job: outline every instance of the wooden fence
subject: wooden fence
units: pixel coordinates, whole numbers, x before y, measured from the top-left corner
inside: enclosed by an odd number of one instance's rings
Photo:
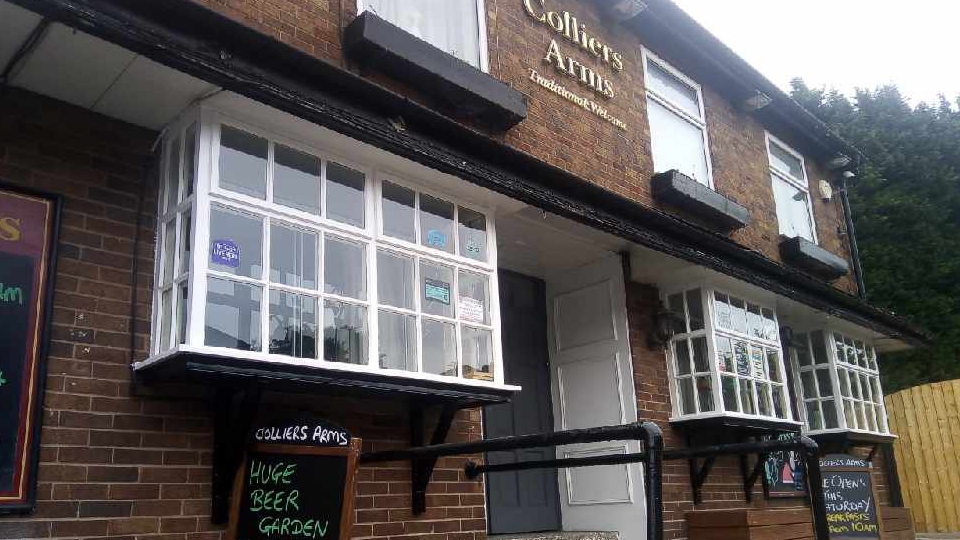
[[[919,386],[900,391],[885,398],[891,431],[899,436],[894,446],[904,505],[912,510],[916,532],[960,532],[960,414],[960,379]]]

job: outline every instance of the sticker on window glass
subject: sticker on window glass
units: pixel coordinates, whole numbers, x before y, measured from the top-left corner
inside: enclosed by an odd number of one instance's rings
[[[437,230],[429,230],[426,237],[428,246],[434,247],[442,249],[446,246],[447,242],[447,235],[441,231]]]
[[[451,288],[449,283],[437,280],[426,278],[424,281],[424,295],[426,299],[440,302],[446,305],[450,305],[450,297]]]
[[[480,244],[474,239],[469,239],[465,244],[464,249],[467,254],[479,256],[482,251]]]
[[[211,248],[211,262],[217,264],[233,268],[239,268],[240,264],[240,248],[237,243],[231,240],[213,240]]]
[[[461,319],[468,322],[481,323],[485,323],[485,313],[484,306],[482,301],[471,297],[461,296],[459,298],[459,306]]]
[[[750,364],[747,344],[743,342],[735,342],[734,349],[736,364],[736,370],[739,375],[748,376],[751,374],[751,368]]]

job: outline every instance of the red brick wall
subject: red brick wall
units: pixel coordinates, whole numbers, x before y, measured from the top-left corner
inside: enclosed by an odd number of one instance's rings
[[[41,443],[37,509],[27,517],[0,517],[0,539],[43,538],[108,538],[126,540],[214,540],[222,537],[222,529],[210,524],[210,483],[213,434],[208,392],[201,389],[182,390],[148,389],[131,385],[129,323],[137,197],[147,181],[139,260],[135,359],[147,356],[153,264],[155,190],[150,149],[157,134],[19,90],[6,90],[0,103],[0,180],[64,195]],[[409,467],[401,462],[359,469],[354,538],[426,538],[432,540],[472,540],[483,535],[486,528],[482,482],[468,482],[460,471],[466,458],[441,459],[428,492],[428,513],[414,518],[410,515]],[[374,400],[310,399],[270,396],[262,414],[269,415],[279,404],[314,410],[363,438],[367,450],[406,446],[410,439],[405,405]],[[460,413],[448,439],[456,442],[480,437],[480,416],[476,410]]]
[[[506,143],[632,200],[670,212],[677,211],[651,200],[650,181],[653,171],[641,56],[642,37],[602,16],[593,2],[570,0],[545,0],[548,11],[571,11],[593,35],[624,55],[624,69],[619,73],[527,15],[520,0],[486,0],[489,73],[525,94],[529,104],[528,118],[502,136]],[[736,241],[780,262],[778,229],[762,126],[753,116],[741,112],[701,80],[704,87],[704,101],[716,191],[748,207],[755,222],[732,235]],[[289,44],[334,63],[349,66],[341,54],[340,30],[355,17],[357,0],[195,0]],[[849,248],[837,230],[843,223],[838,201],[820,201],[816,182],[826,177],[823,170],[808,160],[808,174],[821,246],[849,260]],[[617,95],[608,101],[542,62],[552,39],[558,43],[563,53],[590,67],[613,84]],[[530,81],[530,68],[553,79],[579,95],[596,100],[629,126],[625,132]],[[428,97],[373,73],[361,74],[428,105],[436,105]],[[849,293],[856,290],[850,274],[834,284]],[[670,51],[652,51],[670,62]],[[774,133],[778,137],[790,143],[788,133]],[[697,74],[686,74],[697,80]]]

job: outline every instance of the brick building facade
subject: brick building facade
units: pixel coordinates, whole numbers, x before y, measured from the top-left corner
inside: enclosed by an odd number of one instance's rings
[[[355,0],[203,1],[132,7],[112,0],[0,0],[0,30],[23,39],[0,46],[0,61],[7,62],[0,98],[0,187],[37,190],[63,198],[47,350],[33,511],[0,517],[0,538],[108,538],[198,540],[227,538],[212,512],[219,398],[216,379],[194,379],[177,361],[246,362],[285,374],[270,316],[274,292],[311,299],[321,318],[345,306],[413,317],[416,340],[405,368],[384,363],[396,350],[370,343],[367,324],[388,336],[385,320],[358,315],[369,366],[339,370],[335,363],[355,364],[351,336],[339,342],[340,323],[324,329],[324,353],[316,352],[319,328],[313,328],[313,357],[326,382],[297,393],[267,381],[253,422],[308,409],[362,437],[366,452],[410,447],[414,412],[423,408],[427,435],[443,414],[422,396],[450,394],[458,411],[444,440],[459,443],[489,438],[496,420],[476,406],[519,396],[507,326],[542,325],[547,390],[549,429],[577,428],[650,419],[662,428],[667,449],[746,440],[782,432],[819,434],[822,448],[865,454],[891,439],[869,390],[872,352],[922,344],[925,333],[857,299],[857,276],[840,195],[823,196],[823,182],[838,188],[842,171],[853,171],[860,157],[668,2],[657,2],[623,22],[598,4],[568,0],[480,1],[479,68],[459,60],[429,65],[433,47],[377,17],[362,29]],[[461,456],[440,458],[427,489],[425,513],[413,513],[409,462],[364,465],[359,468],[352,538],[465,540],[512,532],[495,520],[489,481],[467,479]],[[336,289],[276,283],[269,274],[244,276],[206,256],[216,236],[213,212],[260,219],[259,254],[274,257],[264,238],[280,238],[272,228],[291,224],[321,239],[325,258],[336,238],[365,245],[363,293],[352,294],[348,275]],[[611,295],[616,350],[620,416],[608,423],[607,409],[570,411],[582,396],[558,382],[562,369],[598,352],[577,349],[575,362],[564,358],[562,300],[597,281],[612,282]],[[687,512],[716,509],[807,507],[803,498],[765,499],[759,481],[747,503],[738,459],[719,458],[695,505],[688,461],[667,461],[663,476],[664,539],[688,539]],[[656,191],[650,178],[677,167],[658,165],[649,105],[667,103],[645,78],[655,68],[699,103],[700,113],[680,118],[705,134],[706,179],[678,171],[667,190],[686,191],[685,203]],[[833,375],[833,396],[804,394],[804,356],[818,355],[816,341],[789,342],[779,327],[747,345],[780,359],[743,375],[724,370],[720,341],[750,335],[752,311],[762,332],[765,318],[805,336],[822,332],[833,372],[844,371],[830,344],[864,355],[855,391]],[[280,152],[316,153],[318,219],[288,210],[275,191],[258,203],[256,187],[224,188],[226,149],[249,148],[263,140],[266,186],[277,190]],[[488,277],[479,307],[461,290],[448,314],[428,313],[426,283],[414,307],[389,305],[372,277],[387,271],[376,255],[387,252],[426,264],[450,265],[458,283],[475,274]],[[773,145],[798,158],[813,248],[791,253],[771,178]],[[450,206],[450,235],[426,238],[426,217],[410,218],[426,239],[386,242],[384,194],[394,183],[417,194],[412,207],[423,214],[428,197]],[[216,280],[263,291],[264,323],[241,337],[243,322],[233,325],[235,346],[211,346],[212,334],[227,331],[209,316],[211,304],[245,307],[213,296]],[[523,274],[545,288],[543,321],[519,321],[497,307],[532,291],[496,289],[500,270]],[[339,164],[362,172],[360,225],[343,226],[330,201],[341,185],[327,175]],[[432,322],[452,327],[454,374],[428,371],[426,326]],[[549,12],[577,17],[582,29],[622,58],[621,70],[550,25]],[[554,43],[580,67],[608,80],[615,94],[607,99],[543,59]],[[556,530],[579,530],[573,491],[592,487],[583,476],[562,476]],[[875,457],[874,483],[882,506],[898,505],[884,446]],[[534,81],[532,70],[603,107],[624,129]],[[623,514],[642,523],[643,491],[627,480]],[[737,303],[746,329],[725,329],[717,310]],[[690,347],[685,369],[676,352],[702,338],[711,369]],[[748,395],[735,388],[729,410],[726,381],[746,381]],[[487,350],[467,339],[466,332],[489,333]],[[177,163],[176,195],[168,204],[171,163]],[[230,148],[226,128],[251,137]],[[593,268],[613,256],[622,273]],[[703,395],[680,398],[686,380]],[[617,502],[596,506],[619,520]],[[842,153],[852,157],[839,170],[830,161]],[[336,267],[324,267],[322,278],[339,280]],[[743,105],[753,95],[767,98],[760,107]],[[168,258],[184,269],[169,279]],[[841,428],[824,420],[834,406]],[[300,305],[297,334],[308,333]],[[331,377],[351,381],[334,393]],[[862,407],[844,420],[847,403]],[[570,329],[590,323],[571,316]],[[386,393],[385,383],[410,387]],[[258,166],[247,160],[235,175]]]

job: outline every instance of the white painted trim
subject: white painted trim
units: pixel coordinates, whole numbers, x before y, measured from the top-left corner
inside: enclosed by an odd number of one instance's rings
[[[791,147],[765,130],[765,142],[768,159],[768,168],[770,172],[805,193],[807,198],[807,207],[808,211],[812,237],[810,240],[815,244],[819,244],[816,222],[813,207],[813,201],[809,184],[809,176],[806,169],[806,164],[803,155],[796,151]],[[770,148],[770,144],[774,144],[800,161],[801,169],[803,176],[802,183],[789,174],[774,167],[770,158],[771,153]]]
[[[656,55],[645,47],[641,47],[641,52],[644,80],[644,87],[647,97],[653,99],[684,120],[698,128],[702,132],[707,173],[706,186],[714,190],[713,172],[709,138],[706,122],[705,104],[701,85]],[[651,60],[659,67],[694,89],[697,95],[700,117],[696,118],[685,111],[671,103],[669,99],[659,94],[646,83],[648,79],[648,64]],[[651,138],[655,135],[651,132]]]
[[[620,464],[611,466],[622,467],[626,478],[627,497],[623,499],[610,498],[599,500],[577,500],[574,496],[574,488],[572,476],[574,469],[565,467],[564,472],[567,494],[567,505],[573,506],[611,505],[620,504],[631,504],[635,502],[633,479],[629,469],[630,464]],[[627,444],[611,444],[603,446],[584,448],[575,448],[569,447],[562,450],[563,458],[584,457],[612,455],[624,455],[630,452]]]
[[[487,17],[485,5],[485,0],[476,0],[478,28],[477,36],[478,42],[478,50],[479,54],[478,63],[475,67],[485,73],[489,73],[489,55],[488,46]],[[365,11],[364,0],[357,0],[357,13],[359,14]],[[451,54],[444,51],[447,54]]]

